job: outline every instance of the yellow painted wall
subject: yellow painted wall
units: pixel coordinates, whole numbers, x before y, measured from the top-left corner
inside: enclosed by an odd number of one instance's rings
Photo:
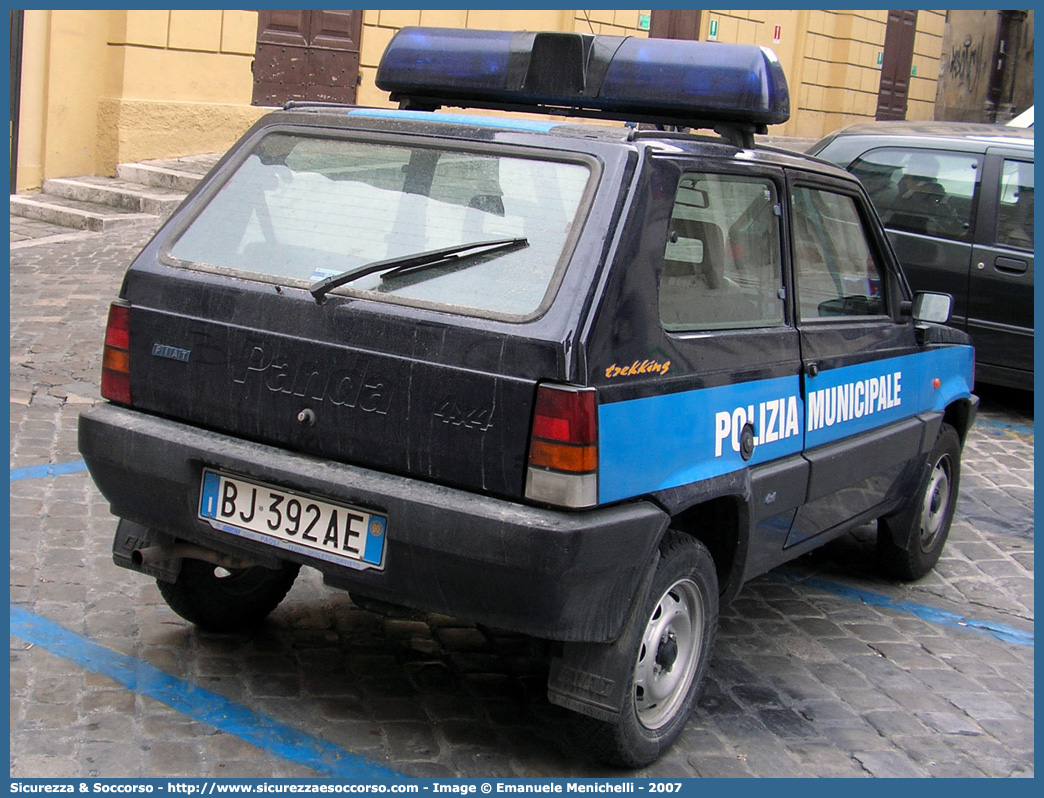
[[[842,126],[875,119],[880,76],[877,55],[883,52],[887,15],[885,10],[862,11],[858,10],[760,10],[756,11],[708,11],[703,13],[701,38],[707,39],[712,19],[718,22],[717,41],[756,44],[769,47],[776,52],[784,69],[790,90],[792,114],[789,123],[769,128],[771,134],[818,138]],[[946,12],[919,10],[913,63],[916,73],[911,79],[907,118],[913,120],[933,119],[935,97]],[[781,29],[780,43],[775,43],[773,37],[777,24]]]
[[[918,10],[917,33],[915,39],[913,65],[915,72],[911,79],[907,120],[930,120],[934,118],[935,106],[941,62],[946,19],[946,11],[936,10]]]
[[[257,33],[257,12],[233,10],[137,10],[111,13],[117,16],[109,44],[110,57],[118,66],[120,80],[106,96],[99,98],[98,115],[102,121],[97,162],[102,173],[112,173],[117,163],[225,150],[266,110],[250,106],[253,81],[251,69]]]
[[[18,190],[37,187],[42,183],[44,158],[43,151],[47,99],[45,78],[48,49],[47,44],[48,13],[26,12],[23,26],[22,90],[20,102],[20,122],[17,172]]]
[[[256,40],[257,12],[169,10],[93,11],[26,10],[19,139],[18,190],[38,187],[44,178],[88,174],[113,174],[117,163],[227,149],[243,131],[265,111],[250,106],[252,79],[250,68]]]
[[[39,185],[44,175],[51,176],[55,167],[67,174],[81,174],[94,172],[95,143],[98,138],[96,100],[106,87],[108,75],[104,58],[109,19],[104,15],[89,11],[43,11],[25,11],[19,143],[19,188]]]

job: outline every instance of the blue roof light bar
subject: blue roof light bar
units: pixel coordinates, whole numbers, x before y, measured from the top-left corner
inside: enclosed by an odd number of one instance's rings
[[[550,113],[689,127],[717,127],[722,124],[763,132],[766,125],[784,123],[790,115],[788,86],[779,61],[770,49],[749,45],[544,32],[517,32],[407,27],[397,33],[387,47],[377,73],[376,83],[404,108],[430,111],[443,105]]]

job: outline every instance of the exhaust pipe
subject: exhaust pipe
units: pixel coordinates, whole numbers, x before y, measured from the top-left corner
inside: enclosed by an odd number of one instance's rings
[[[195,544],[185,543],[175,543],[171,544],[159,544],[140,549],[133,550],[131,554],[132,562],[139,566],[146,565],[152,565],[175,559],[191,559],[200,560],[214,565],[232,570],[254,567],[260,565],[255,561],[244,558],[239,558],[217,552]]]

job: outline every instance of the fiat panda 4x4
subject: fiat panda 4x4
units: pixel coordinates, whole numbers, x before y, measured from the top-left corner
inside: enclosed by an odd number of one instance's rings
[[[654,761],[684,728],[708,664],[719,609],[745,582],[866,522],[877,521],[881,563],[894,576],[914,580],[933,568],[945,543],[957,498],[962,443],[975,415],[972,350],[963,333],[944,326],[952,300],[943,294],[912,296],[867,196],[855,178],[826,162],[754,146],[754,134],[789,118],[788,88],[775,55],[759,47],[618,37],[406,28],[387,47],[376,82],[401,104],[399,110],[295,104],[262,118],[208,175],[129,268],[105,332],[103,403],[80,417],[80,447],[93,477],[118,519],[114,562],[154,577],[171,609],[202,628],[236,630],[262,620],[283,599],[303,564],[365,607],[384,603],[441,613],[554,641],[548,698],[574,711],[578,740],[607,761],[634,767]],[[441,114],[439,106],[492,109],[496,112]]]

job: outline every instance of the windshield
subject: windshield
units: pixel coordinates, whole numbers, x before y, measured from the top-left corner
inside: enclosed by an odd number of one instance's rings
[[[525,238],[529,246],[467,261],[467,268],[435,266],[420,280],[386,280],[379,274],[368,274],[335,291],[426,301],[485,313],[524,316],[537,312],[550,288],[579,212],[591,170],[582,164],[425,147],[410,147],[278,133],[265,136],[169,250],[172,257],[199,267],[235,270],[264,280],[306,286],[371,263],[492,239]]]

